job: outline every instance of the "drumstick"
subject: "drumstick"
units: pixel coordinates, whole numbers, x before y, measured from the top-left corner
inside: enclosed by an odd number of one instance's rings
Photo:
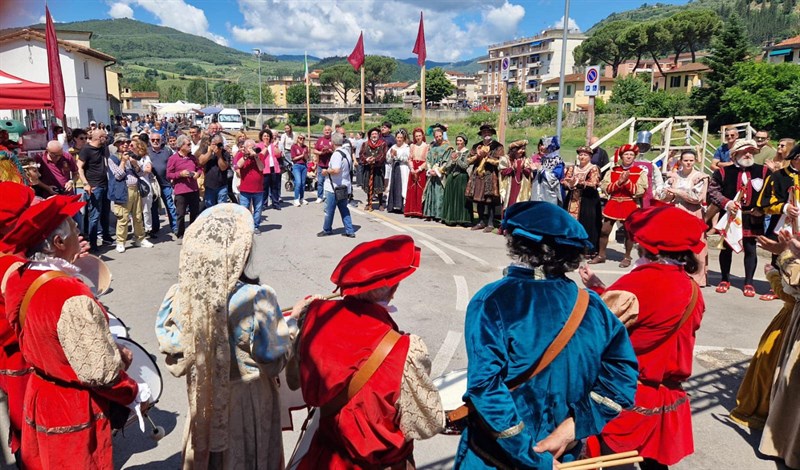
[[[644,459],[638,456],[638,451],[635,450],[631,451],[606,455],[556,465],[559,470],[585,470],[603,467],[608,467],[615,466],[642,461]]]
[[[341,297],[341,294],[337,293],[333,294],[332,294],[325,296],[323,296],[319,299],[324,300],[329,300]],[[292,306],[292,308],[284,309],[280,312],[285,316],[286,316],[292,312],[293,308]]]

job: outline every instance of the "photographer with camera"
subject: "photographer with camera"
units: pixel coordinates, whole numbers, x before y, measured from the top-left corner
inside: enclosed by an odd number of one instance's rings
[[[173,186],[177,217],[177,223],[178,229],[176,234],[180,244],[186,227],[185,216],[188,208],[190,215],[189,225],[194,221],[199,212],[199,188],[197,180],[202,175],[202,167],[191,152],[191,142],[188,136],[180,135],[176,142],[177,151],[169,159],[167,163],[167,177]]]
[[[264,169],[264,165],[263,154],[255,148],[255,141],[251,139],[247,139],[240,150],[236,155],[234,159],[234,169],[240,179],[239,193],[239,204],[249,210],[252,208],[254,226],[254,230],[256,234],[260,233],[261,214],[264,202],[263,182],[262,173]]]
[[[198,160],[200,165],[204,167],[205,183],[204,206],[206,209],[218,204],[229,202],[228,191],[228,170],[231,164],[231,155],[224,147],[223,141],[221,135],[216,135],[211,140],[208,151],[200,156]]]
[[[113,144],[116,148],[116,153],[111,153],[108,158],[108,179],[109,187],[108,197],[114,203],[113,212],[117,219],[116,230],[116,251],[120,253],[125,252],[125,245],[128,235],[128,218],[132,218],[133,224],[134,238],[133,245],[139,247],[152,248],[152,243],[145,239],[142,200],[138,184],[139,178],[143,176],[143,166],[138,162],[138,157],[129,151],[130,140],[124,132],[115,135]]]

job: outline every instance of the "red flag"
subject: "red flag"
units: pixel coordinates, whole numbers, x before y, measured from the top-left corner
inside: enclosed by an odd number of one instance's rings
[[[65,93],[60,61],[58,43],[53,21],[47,6],[46,7],[46,47],[48,62],[50,97],[53,104],[53,109],[54,115],[64,123]]]
[[[363,30],[360,35],[357,43],[352,53],[348,57],[348,61],[354,68],[356,72],[363,66],[365,58],[364,50],[363,37]]]
[[[420,20],[417,38],[414,46],[413,53],[418,55],[418,64],[421,68],[425,64],[426,58],[426,48],[424,31],[423,14],[424,13],[420,12]]]

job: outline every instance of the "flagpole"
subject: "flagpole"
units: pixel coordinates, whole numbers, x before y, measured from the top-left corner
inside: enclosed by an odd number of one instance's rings
[[[307,125],[307,141],[311,142],[310,141],[311,136],[310,127],[310,80],[308,77],[306,80],[306,91]]]
[[[364,103],[365,97],[364,99],[365,91],[365,71],[363,63],[360,70],[361,88],[361,129],[363,134],[365,131],[365,107]]]
[[[425,86],[426,67],[424,63],[422,64],[421,71],[420,87],[421,99],[421,112],[422,130],[426,129],[426,99]]]

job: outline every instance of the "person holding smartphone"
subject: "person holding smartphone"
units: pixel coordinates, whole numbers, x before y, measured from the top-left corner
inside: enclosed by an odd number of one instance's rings
[[[231,157],[229,152],[224,148],[224,144],[221,135],[216,135],[211,140],[209,151],[200,156],[198,160],[200,165],[203,165],[205,178],[204,208],[206,209],[221,203],[229,202],[228,193],[228,170],[231,164]]]
[[[199,213],[199,188],[197,180],[202,173],[202,167],[191,152],[191,141],[187,135],[180,135],[176,141],[177,152],[169,158],[167,165],[167,177],[173,186],[175,203],[177,212],[178,229],[176,234],[180,244],[186,227],[185,216],[188,208],[190,215],[189,225],[193,222]]]

